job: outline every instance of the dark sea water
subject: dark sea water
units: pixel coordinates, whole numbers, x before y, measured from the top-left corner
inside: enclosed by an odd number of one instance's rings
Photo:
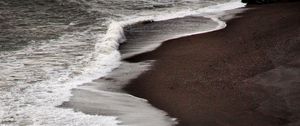
[[[0,0],[0,120],[0,125],[35,125],[58,126],[62,125],[83,126],[113,126],[117,125],[146,126],[158,125],[167,126],[175,124],[175,119],[168,117],[166,113],[153,107],[144,99],[137,98],[121,91],[122,85],[129,80],[123,79],[137,76],[142,71],[149,69],[152,61],[133,64],[123,62],[120,60],[142,52],[153,50],[166,40],[199,33],[207,32],[223,28],[227,25],[217,18],[224,10],[232,9],[244,6],[237,0]],[[120,78],[115,82],[109,78]]]

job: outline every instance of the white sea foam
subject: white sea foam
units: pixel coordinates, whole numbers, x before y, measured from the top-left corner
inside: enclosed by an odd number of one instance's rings
[[[0,76],[0,80],[3,84],[0,83],[0,125],[38,125],[57,126],[64,125],[81,126],[85,125],[92,126],[111,126],[118,125],[117,117],[90,115],[84,114],[80,112],[75,112],[70,109],[57,108],[61,103],[68,100],[71,96],[71,89],[75,88],[79,85],[83,84],[104,76],[109,72],[118,67],[120,63],[120,54],[118,50],[119,44],[126,40],[123,29],[126,26],[139,22],[149,20],[159,21],[205,13],[218,12],[245,6],[239,2],[231,2],[227,3],[195,10],[183,10],[176,12],[163,11],[158,13],[145,13],[141,15],[129,16],[124,17],[119,21],[112,21],[108,27],[106,34],[96,32],[98,35],[88,30],[84,32],[64,35],[56,40],[51,40],[45,44],[34,46],[30,46],[24,49],[7,54],[2,52],[0,57],[7,60],[0,62],[0,68],[2,68],[3,75]],[[205,15],[220,24],[219,26],[211,31],[223,28],[227,25],[212,15]],[[85,43],[87,41],[95,41],[94,50],[90,51],[84,50],[92,45]],[[176,37],[185,36],[181,35]]]
[[[2,114],[0,120],[1,124],[14,125],[45,125],[49,126],[74,125],[79,126],[86,125],[97,126],[95,125],[112,126],[117,125],[116,117],[102,116],[93,116],[84,114],[80,112],[75,112],[70,109],[65,109],[54,107],[60,105],[63,101],[67,101],[71,95],[70,89],[76,88],[76,86],[85,83],[103,76],[119,65],[120,53],[116,50],[112,50],[110,52],[102,53],[93,52],[88,64],[84,65],[84,69],[77,68],[75,67],[70,70],[50,70],[56,66],[52,66],[48,67],[46,64],[39,66],[46,71],[49,71],[48,75],[51,76],[48,80],[35,83],[36,84],[18,84],[6,90],[4,88],[0,93],[0,101],[6,101],[1,103]],[[51,60],[57,60],[51,63],[64,62],[64,54],[56,54],[61,56],[48,59],[41,58],[35,62],[45,63],[49,64]],[[28,59],[18,59],[20,61],[14,60],[15,64],[20,66],[19,69],[24,70],[22,74],[29,72],[26,67],[22,68],[24,64],[29,64]],[[43,49],[42,45],[39,49],[31,48],[25,49],[25,52],[20,51],[15,53],[26,53],[32,52],[32,56],[38,56],[33,53],[38,53],[37,51]],[[47,45],[43,52],[58,49]],[[21,58],[22,55],[14,54],[16,59]],[[69,41],[67,38],[62,37],[62,41]],[[74,68],[73,72],[80,71],[78,75],[71,72]],[[9,69],[10,72],[18,69]],[[20,75],[20,77],[28,77]],[[71,44],[74,41],[70,41]]]

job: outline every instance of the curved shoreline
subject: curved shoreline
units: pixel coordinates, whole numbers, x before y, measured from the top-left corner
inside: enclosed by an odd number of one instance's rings
[[[144,99],[138,98],[126,93],[121,89],[131,80],[137,77],[144,72],[149,70],[153,63],[153,61],[147,61],[143,62],[135,63],[121,62],[120,66],[107,75],[92,82],[84,84],[75,89],[71,90],[73,95],[69,101],[62,104],[58,107],[68,108],[85,113],[89,115],[96,115],[101,114],[101,115],[118,117],[117,120],[120,121],[119,125],[142,126],[150,126],[154,125],[163,126],[169,126],[177,124],[177,120],[171,117],[169,117],[167,113],[154,107]],[[192,34],[201,29],[201,33],[206,32],[210,32],[225,27],[225,23],[221,22],[222,21],[217,22],[214,20],[209,18],[205,18],[201,16],[197,17],[190,16],[188,17],[155,22],[148,24],[138,24],[129,28],[130,30],[124,33],[133,32],[133,36],[127,36],[127,41],[123,46],[122,44],[120,50],[123,54],[140,53],[150,51],[140,47],[150,47],[150,50],[155,48],[153,44],[158,46],[166,39],[174,37],[172,33],[161,31],[154,33],[157,29],[161,29],[161,25],[166,29],[171,29],[176,32],[175,38],[181,36],[188,34]],[[194,22],[192,24],[186,25],[186,21]],[[163,33],[166,38],[158,36]],[[195,29],[196,28],[190,26],[197,26],[200,29]],[[138,41],[141,39],[145,40],[142,42]],[[167,26],[164,24],[174,24]],[[150,39],[148,42],[144,39]],[[140,49],[140,52],[134,49]],[[145,31],[141,30],[138,29],[145,29]],[[195,31],[193,32],[190,28],[191,28]],[[138,36],[136,32],[140,33]],[[122,50],[127,49],[127,51]]]
[[[287,125],[293,123],[295,125],[299,124],[299,115],[296,113],[298,109],[292,106],[299,106],[299,102],[294,102],[292,92],[299,94],[299,87],[291,83],[289,79],[299,83],[297,77],[299,70],[299,17],[297,17],[299,2],[294,3],[282,3],[259,6],[249,6],[256,8],[243,14],[243,18],[231,20],[227,23],[228,27],[218,31],[171,40],[164,42],[160,47],[153,51],[134,56],[126,60],[132,62],[139,62],[147,60],[157,60],[152,70],[148,71],[132,81],[125,89],[129,93],[142,98],[148,99],[151,104],[169,113],[170,115],[179,119],[179,126],[196,126],[203,125],[210,126],[226,125],[239,126],[243,125],[272,126]],[[274,80],[274,76],[271,76],[274,70],[282,74],[278,77],[283,79],[276,86],[269,80]],[[288,70],[296,74],[288,75],[284,71]],[[290,104],[282,104],[282,100],[287,102]],[[290,95],[281,95],[285,92]],[[276,108],[269,106],[271,103]],[[283,77],[289,77],[288,80]]]

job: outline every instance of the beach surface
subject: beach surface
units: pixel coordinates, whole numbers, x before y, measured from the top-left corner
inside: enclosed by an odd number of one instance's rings
[[[179,123],[178,126],[281,126],[285,125],[294,126],[300,125],[300,25],[300,2],[293,2],[289,3],[279,3],[264,5],[254,5],[248,6],[249,10],[236,16],[238,17],[227,22],[227,27],[221,30],[167,41],[163,43],[160,47],[153,51],[137,55],[126,59],[126,61],[133,62],[141,62],[149,60],[155,60],[154,64],[151,69],[130,82],[124,89],[135,96],[147,99],[154,106],[165,111],[173,117],[177,118]]]

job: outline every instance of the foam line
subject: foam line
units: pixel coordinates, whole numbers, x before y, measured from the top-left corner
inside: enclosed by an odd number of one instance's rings
[[[50,126],[65,125],[80,126],[84,125],[95,126],[116,126],[121,122],[117,120],[117,117],[95,115],[89,115],[79,112],[75,112],[70,109],[64,109],[55,107],[70,99],[71,95],[71,89],[75,88],[82,84],[86,83],[98,78],[106,75],[120,65],[121,56],[118,50],[119,45],[126,40],[123,29],[126,26],[145,21],[158,21],[200,14],[203,13],[210,13],[223,11],[242,7],[245,5],[236,1],[195,10],[188,10],[170,13],[171,12],[163,12],[158,15],[141,16],[143,17],[133,16],[125,17],[123,21],[111,21],[111,22],[106,33],[103,37],[99,35],[95,48],[90,57],[87,55],[88,63],[79,72],[72,69],[68,71],[61,71],[65,73],[58,73],[54,72],[48,74],[55,76],[44,81],[38,82],[35,84],[18,84],[8,89],[1,89],[0,96],[0,124],[9,125],[45,125]],[[218,19],[218,17],[210,17],[211,19],[219,23],[217,28],[210,30],[211,31],[217,30],[225,27],[227,25]],[[10,64],[20,68],[27,64],[32,65],[33,63],[28,60],[24,60],[24,63]],[[22,56],[24,52],[29,53],[27,52],[40,53],[34,49],[36,48],[30,48],[21,52],[15,52],[21,56]],[[44,70],[46,71],[51,71],[50,67]],[[62,36],[60,41],[66,41]],[[47,49],[50,47],[41,47],[41,49]],[[197,33],[210,32],[208,31],[201,31]],[[70,40],[70,44],[74,43]]]

